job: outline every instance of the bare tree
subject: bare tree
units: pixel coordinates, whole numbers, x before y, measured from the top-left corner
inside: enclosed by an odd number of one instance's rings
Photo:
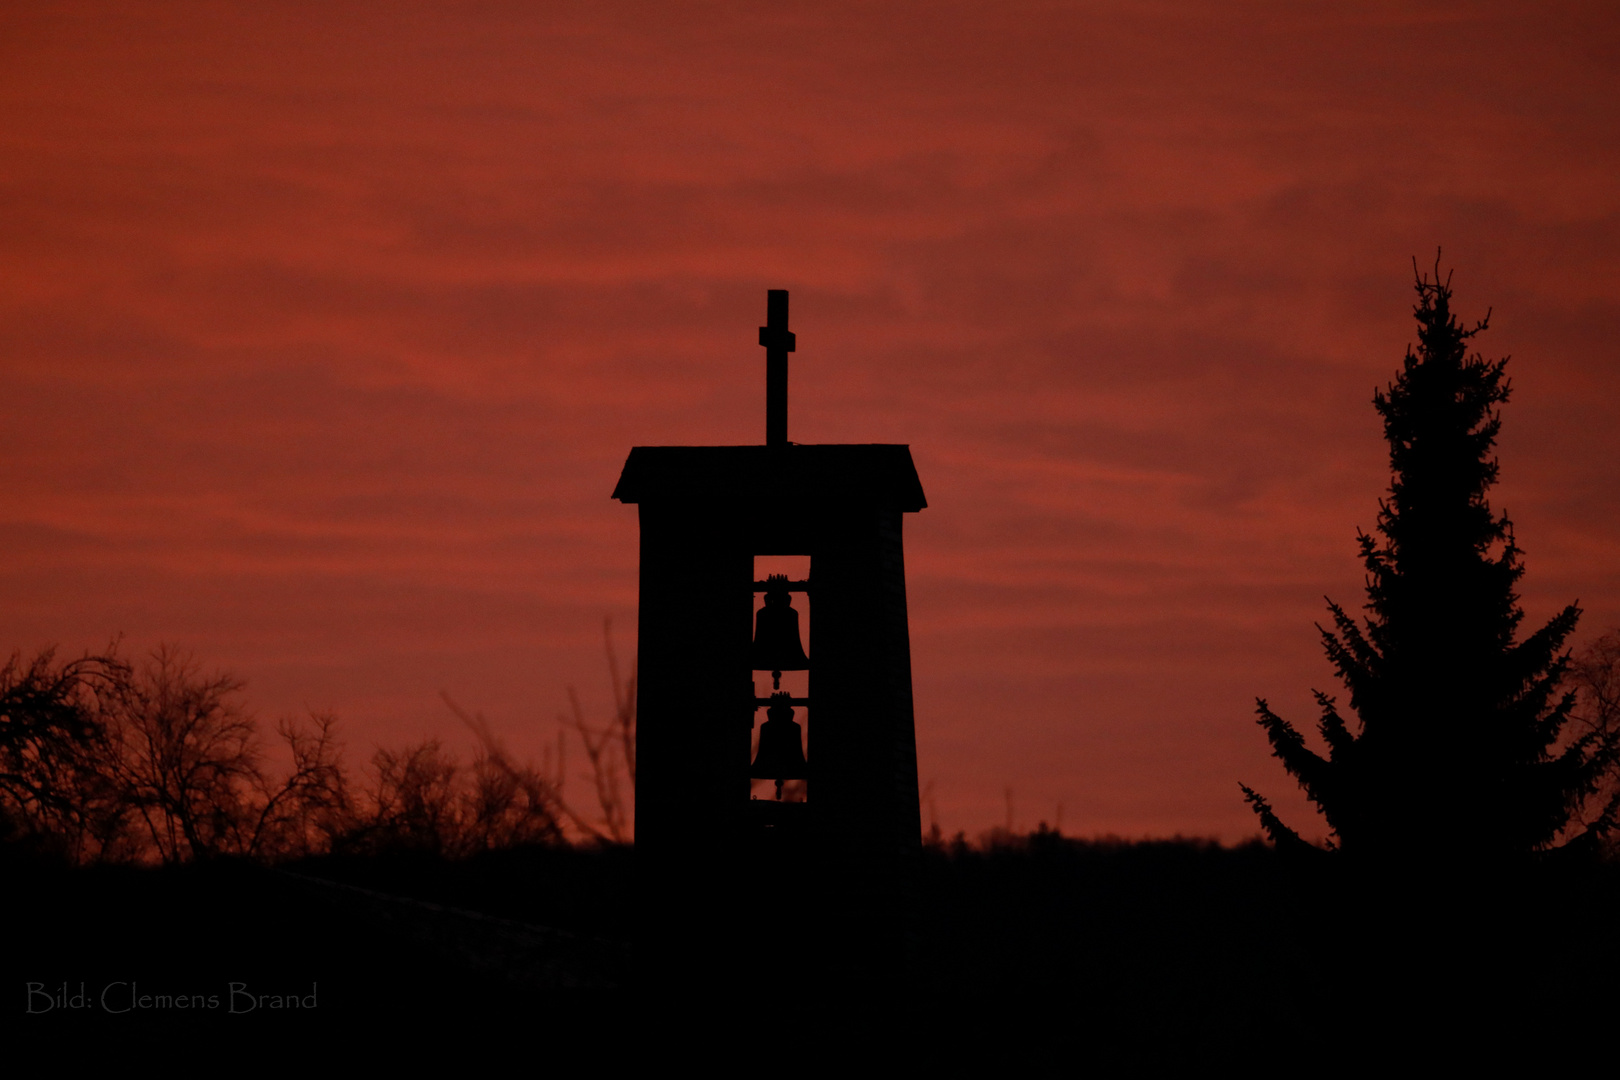
[[[107,732],[114,745],[116,779],[130,805],[142,821],[148,838],[163,863],[248,852],[252,846],[253,792],[262,786],[261,755],[255,723],[235,700],[244,684],[226,673],[203,674],[194,658],[168,645],[160,646],[118,689]]]
[[[109,691],[102,695],[101,725],[107,749],[104,772],[128,818],[137,822],[148,852],[165,863],[232,855],[269,859],[311,854],[329,847],[334,837],[349,830],[352,810],[333,716],[315,714],[307,725],[285,718],[276,729],[290,754],[292,768],[279,779],[267,771],[257,722],[238,701],[243,683],[226,672],[204,673],[195,658],[167,644],[158,648],[138,667],[118,663]]]
[[[283,717],[277,724],[277,734],[286,744],[293,762],[289,774],[278,783],[272,783],[262,771],[254,779],[259,804],[246,853],[257,857],[301,857],[328,851],[336,838],[352,830],[354,816],[347,775],[342,763],[342,747],[335,737],[336,717],[330,714],[312,714],[309,726]]]
[[[404,848],[440,853],[453,846],[456,838],[455,789],[459,766],[435,738],[396,752],[379,748],[372,761],[375,777],[365,821],[355,837],[371,848]]]
[[[281,720],[275,730],[292,763],[284,774],[268,769],[258,723],[239,701],[243,683],[226,672],[205,673],[192,656],[165,645],[135,666],[109,652],[58,665],[49,649],[27,664],[16,654],[0,671],[0,830],[27,833],[61,849],[73,861],[108,859],[170,863],[232,855],[267,860],[303,857],[336,849],[363,851],[406,848],[454,856],[524,844],[565,842],[565,821],[579,835],[601,842],[628,842],[632,833],[635,764],[635,674],[621,682],[609,624],[604,627],[616,714],[601,730],[589,724],[572,688],[573,717],[563,720],[583,740],[602,817],[595,820],[571,809],[562,797],[565,740],[560,732],[555,768],[518,763],[481,716],[443,698],[478,740],[471,766],[464,766],[435,739],[399,749],[377,749],[364,781],[350,783],[334,716],[314,713],[307,721]]]
[[[634,832],[634,791],[636,775],[636,665],[633,660],[629,677],[622,682],[609,619],[604,619],[604,641],[615,706],[614,716],[605,727],[595,728],[588,724],[575,687],[567,687],[572,715],[559,717],[560,723],[578,733],[591,768],[597,802],[602,817],[594,824],[569,811],[569,816],[582,831],[596,839],[620,843],[631,842]]]
[[[127,667],[115,658],[116,644],[104,656],[89,655],[60,664],[55,661],[55,650],[48,647],[26,662],[15,652],[0,670],[0,819],[16,831],[76,862],[117,858],[127,847],[128,809],[107,774],[108,745],[102,720],[103,701],[127,674]]]
[[[612,619],[604,618],[604,642],[615,706],[615,715],[611,728],[617,735],[630,788],[633,794],[636,779],[636,733],[637,659],[632,659],[629,677],[621,682],[619,665],[612,637]]]
[[[1620,627],[1610,631],[1589,644],[1576,658],[1571,668],[1570,679],[1575,689],[1577,704],[1570,716],[1582,736],[1590,736],[1605,764],[1592,796],[1585,804],[1580,815],[1582,825],[1599,834],[1610,833],[1620,812]]]
[[[636,718],[636,675],[634,662],[628,678],[622,678],[611,630],[611,618],[604,621],[604,643],[614,702],[614,716],[601,728],[589,723],[575,687],[566,688],[572,712],[558,717],[564,731],[559,734],[556,757],[544,756],[540,767],[518,765],[492,731],[484,716],[461,707],[445,691],[440,693],[448,708],[477,738],[480,750],[473,763],[472,784],[476,796],[462,824],[466,842],[476,848],[514,843],[562,841],[564,821],[576,836],[599,843],[629,843],[633,837]],[[578,735],[590,768],[598,817],[578,809],[565,798],[567,731]]]
[[[372,779],[351,808],[347,831],[335,840],[336,846],[353,851],[413,850],[454,857],[525,844],[562,842],[561,804],[553,783],[534,767],[517,764],[481,715],[470,713],[444,693],[440,693],[449,708],[473,733],[480,744],[470,768],[464,767],[436,738],[398,751],[379,748],[372,761]]]
[[[443,700],[476,737],[480,747],[472,765],[471,789],[464,803],[462,846],[470,850],[485,850],[531,843],[555,843],[563,841],[561,819],[570,813],[562,802],[558,783],[531,765],[519,765],[493,732],[484,716],[461,709],[446,693],[440,693]]]

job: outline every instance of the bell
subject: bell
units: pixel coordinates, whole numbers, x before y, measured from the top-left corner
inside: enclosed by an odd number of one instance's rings
[[[808,768],[803,751],[802,728],[793,718],[793,710],[787,703],[788,693],[772,694],[772,702],[767,711],[767,720],[760,726],[759,749],[750,772],[750,778],[776,779],[776,799],[781,799],[783,781],[789,779],[806,779]]]
[[[772,671],[776,688],[780,688],[780,672],[808,670],[809,661],[803,649],[799,628],[799,613],[791,604],[786,575],[771,575],[767,579],[764,605],[757,614],[756,631],[751,650],[751,671]]]

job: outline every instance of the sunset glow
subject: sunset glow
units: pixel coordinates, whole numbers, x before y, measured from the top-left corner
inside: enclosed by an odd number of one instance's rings
[[[166,640],[242,677],[259,716],[337,712],[352,755],[434,734],[470,746],[439,692],[482,714],[521,757],[554,745],[571,683],[595,716],[611,711],[602,621],[627,659],[635,647],[637,513],[608,498],[631,446],[763,442],[765,290],[793,292],[792,440],[909,444],[928,499],[905,536],[920,778],[946,832],[1059,821],[1069,834],[1253,836],[1238,781],[1264,787],[1291,822],[1315,822],[1253,724],[1254,697],[1308,728],[1314,688],[1337,689],[1314,628],[1330,598],[1360,606],[1356,531],[1372,529],[1389,471],[1372,393],[1392,378],[1412,337],[1413,265],[1449,267],[1463,318],[1492,316],[1480,350],[1513,357],[1493,506],[1510,514],[1525,554],[1527,627],[1578,599],[1577,645],[1620,623],[1620,15],[1594,4],[1358,5],[1025,2],[997,4],[13,4],[0,17],[0,488],[0,646],[144,650]]]

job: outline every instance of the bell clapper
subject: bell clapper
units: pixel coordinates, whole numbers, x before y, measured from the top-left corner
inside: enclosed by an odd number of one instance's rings
[[[775,782],[776,793],[775,797],[776,801],[781,801],[784,783],[784,779],[777,779]]]
[[[773,690],[780,690],[780,681],[782,673],[779,669],[772,672],[773,682]]]

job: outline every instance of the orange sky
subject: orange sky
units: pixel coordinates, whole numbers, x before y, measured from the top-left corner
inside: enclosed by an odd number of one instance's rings
[[[600,717],[609,709],[600,620],[611,614],[629,652],[636,604],[636,512],[607,499],[631,445],[762,441],[764,290],[793,290],[792,430],[796,442],[909,442],[931,503],[907,531],[920,764],[947,831],[999,824],[1010,785],[1019,828],[1062,812],[1065,831],[1244,836],[1256,831],[1236,785],[1247,780],[1316,834],[1251,717],[1255,695],[1309,727],[1311,687],[1335,688],[1314,633],[1324,596],[1361,603],[1355,529],[1371,528],[1388,475],[1371,392],[1391,378],[1412,335],[1411,262],[1443,246],[1465,317],[1496,309],[1482,351],[1513,356],[1495,506],[1512,514],[1529,569],[1522,590],[1530,621],[1580,599],[1583,641],[1620,622],[1620,364],[1620,17],[1606,4],[1251,3],[293,4],[12,4],[0,23],[0,646],[179,643],[244,677],[260,716],[327,708],[343,716],[352,754],[434,733],[466,746],[438,691],[482,711],[522,753],[551,741],[571,682]]]

